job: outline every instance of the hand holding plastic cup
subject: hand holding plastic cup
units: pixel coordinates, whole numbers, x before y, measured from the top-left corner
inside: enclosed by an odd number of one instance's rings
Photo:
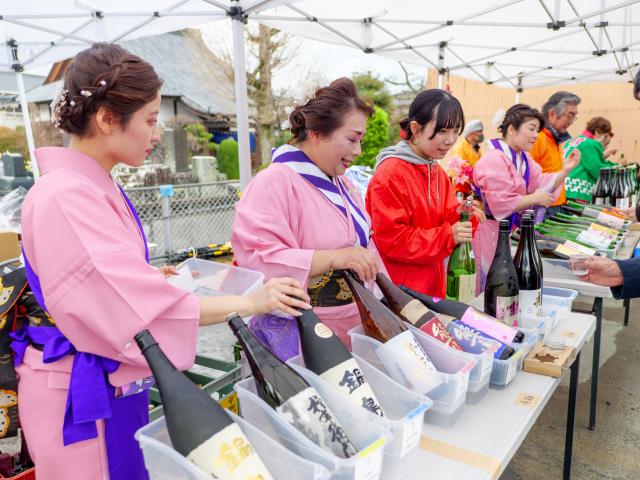
[[[571,255],[569,259],[569,266],[573,274],[579,276],[583,276],[588,274],[587,261],[590,257],[588,255],[578,254],[576,255]]]

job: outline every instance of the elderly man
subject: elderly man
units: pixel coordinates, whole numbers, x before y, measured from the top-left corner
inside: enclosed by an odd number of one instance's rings
[[[563,167],[563,160],[561,144],[570,138],[567,131],[576,119],[578,112],[578,106],[581,101],[580,97],[572,93],[564,91],[560,91],[553,94],[542,107],[542,114],[545,119],[545,126],[540,132],[538,138],[530,152],[531,157],[541,166],[544,172],[560,172]],[[547,215],[553,215],[559,206],[566,202],[564,187],[561,194],[547,211]]]
[[[471,175],[471,170],[465,173],[461,167],[473,167],[481,156],[480,145],[484,140],[482,121],[475,119],[468,122],[465,126],[461,136],[451,150],[449,154],[449,167],[448,171],[449,175],[452,179],[456,193],[461,193],[465,195],[472,193]]]
[[[640,297],[640,258],[635,258],[624,260],[613,260],[602,257],[591,257],[587,262],[588,273],[583,279],[599,285],[611,287],[611,290],[615,298],[635,298]],[[640,70],[635,74],[634,85],[634,97],[640,101]],[[636,218],[640,213],[640,204],[636,208]]]

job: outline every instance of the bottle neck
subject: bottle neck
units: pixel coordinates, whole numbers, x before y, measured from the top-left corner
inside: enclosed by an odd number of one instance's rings
[[[500,228],[499,233],[496,252],[496,257],[500,256],[501,258],[508,255],[511,259],[510,242],[510,231],[501,229]]]

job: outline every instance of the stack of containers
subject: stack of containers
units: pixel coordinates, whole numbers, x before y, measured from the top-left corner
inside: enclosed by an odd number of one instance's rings
[[[439,350],[450,351],[455,356],[468,362],[474,362],[475,366],[470,370],[469,374],[468,387],[466,393],[466,404],[474,404],[481,400],[488,391],[489,387],[490,376],[493,364],[493,350],[487,346],[482,353],[476,354],[470,353],[454,349],[446,345],[416,328],[412,325],[407,325],[420,344],[425,348],[423,344],[427,344],[431,348]]]
[[[418,448],[423,426],[425,412],[432,406],[433,402],[426,397],[411,391],[399,385],[367,362],[354,355],[364,377],[376,396],[385,415],[381,417],[365,410],[365,413],[375,422],[390,430],[392,438],[385,443],[382,475],[381,478],[400,478],[411,471],[414,466],[415,454]],[[334,397],[341,402],[335,404],[330,402],[329,398],[335,398],[328,394],[328,390],[336,390],[313,372],[304,367],[304,359],[300,356],[290,359],[287,363],[303,377],[327,401],[329,408],[335,411],[342,408],[354,408],[353,404],[344,401],[344,397]],[[356,405],[356,409],[364,410]]]
[[[467,358],[457,354],[457,352],[443,344],[437,345],[416,336],[418,342],[427,354],[437,370],[440,380],[439,385],[428,392],[421,392],[426,396],[433,400],[433,406],[426,412],[425,421],[438,426],[448,427],[454,424],[462,413],[469,383],[469,373],[476,365],[476,360]],[[365,335],[361,325],[352,329],[348,333],[351,339],[353,353],[386,375],[389,375],[384,364],[379,359],[375,351],[384,344]]]
[[[135,436],[139,443],[143,453],[145,464],[151,480],[179,479],[186,480],[211,480],[211,476],[173,449],[163,416],[137,431]],[[237,416],[232,412],[228,412],[239,426],[271,474],[274,479],[301,480],[329,480],[330,472],[323,466],[296,455],[265,434],[245,420]]]
[[[290,424],[278,413],[258,396],[254,379],[250,377],[234,385],[239,398],[241,412],[244,419],[290,451],[303,458],[321,465],[331,472],[331,480],[356,480],[364,478],[374,480],[382,478],[382,472],[385,443],[391,440],[390,429],[375,419],[364,409],[347,405],[340,393],[331,388],[318,392],[328,405],[341,405],[332,412],[357,450],[357,454],[349,458],[340,458],[328,452],[317,445]],[[277,478],[289,478],[285,476]]]

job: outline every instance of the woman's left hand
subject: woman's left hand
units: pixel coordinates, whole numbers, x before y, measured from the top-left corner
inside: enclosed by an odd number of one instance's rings
[[[565,160],[563,169],[568,175],[580,162],[581,156],[581,152],[576,148],[574,149]]]
[[[166,265],[158,268],[159,271],[167,278],[173,275],[178,275],[178,272],[175,266],[169,265]]]

